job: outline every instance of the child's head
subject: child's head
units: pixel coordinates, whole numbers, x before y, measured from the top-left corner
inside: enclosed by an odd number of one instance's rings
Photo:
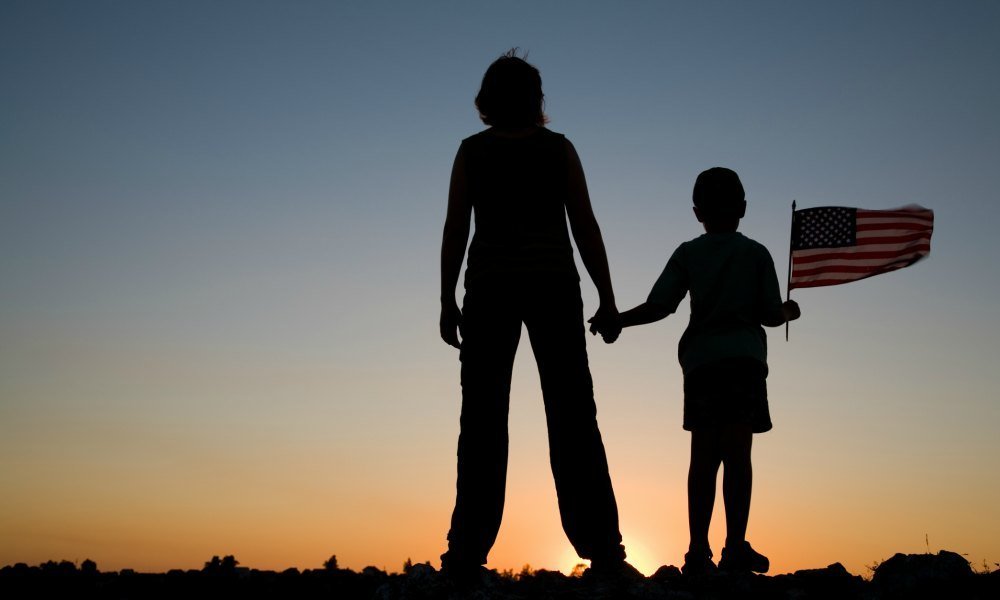
[[[480,90],[474,101],[482,121],[488,125],[512,129],[544,125],[548,120],[543,111],[544,98],[539,70],[518,56],[515,48],[507,52],[491,64],[484,75]]]
[[[699,221],[707,226],[717,224],[732,224],[734,229],[739,220],[744,216],[746,206],[744,189],[737,174],[732,170],[721,167],[715,167],[700,173],[696,181],[693,192],[693,200],[695,213]]]

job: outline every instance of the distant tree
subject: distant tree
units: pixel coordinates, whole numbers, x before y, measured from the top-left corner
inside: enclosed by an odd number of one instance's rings
[[[227,555],[220,559],[216,554],[210,561],[206,562],[202,572],[209,573],[235,573],[237,565],[239,565],[239,561],[232,555]]]
[[[75,564],[72,562],[67,560],[63,560],[57,563],[56,561],[50,560],[39,565],[40,570],[46,573],[55,574],[70,574],[75,573],[77,569]]]
[[[89,575],[93,575],[98,573],[97,565],[94,561],[89,559],[85,559],[81,564],[80,569],[82,573]]]
[[[203,569],[204,572],[219,572],[221,569],[221,560],[218,555],[214,555],[211,560],[206,562]]]
[[[224,572],[235,572],[237,566],[241,563],[232,555],[226,555],[222,560],[221,567]]]
[[[517,577],[522,578],[533,576],[535,572],[531,568],[530,564],[525,564],[522,568],[520,572]]]
[[[339,570],[338,561],[336,555],[331,555],[329,559],[323,563],[324,569],[328,571],[335,571]]]

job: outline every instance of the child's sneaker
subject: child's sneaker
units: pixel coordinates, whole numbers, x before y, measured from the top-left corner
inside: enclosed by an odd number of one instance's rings
[[[690,576],[695,576],[704,575],[716,572],[718,568],[712,560],[712,554],[711,549],[691,550],[685,554],[685,561],[681,571],[683,575]]]
[[[721,558],[718,566],[721,570],[733,572],[747,572],[766,573],[769,568],[769,561],[767,557],[755,551],[748,542],[744,541],[741,544],[731,548],[727,547],[723,549]]]

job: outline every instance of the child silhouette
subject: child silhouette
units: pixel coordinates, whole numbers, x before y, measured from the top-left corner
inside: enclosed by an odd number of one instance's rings
[[[767,572],[769,559],[754,550],[745,538],[752,490],[751,444],[753,435],[772,429],[766,390],[766,334],[761,326],[778,326],[800,317],[799,307],[792,301],[782,303],[773,261],[765,247],[736,231],[746,209],[744,190],[736,172],[719,167],[700,173],[693,190],[694,214],[707,233],[678,246],[654,285],[646,302],[619,315],[597,315],[591,319],[591,332],[600,332],[607,343],[614,342],[623,328],[658,321],[673,313],[688,292],[691,296],[691,321],[679,342],[678,354],[684,377],[684,429],[691,432],[691,455],[688,479],[689,548],[682,571],[686,574],[701,574],[717,569],[707,537],[714,504],[718,469],[724,464],[723,490],[727,530],[726,542],[718,567],[724,570]]]

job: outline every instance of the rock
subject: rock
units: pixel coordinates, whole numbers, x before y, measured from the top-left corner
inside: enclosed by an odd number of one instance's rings
[[[433,566],[428,563],[418,563],[410,566],[405,574],[410,580],[417,581],[424,581],[432,579],[437,576],[437,572]]]
[[[842,564],[838,562],[821,569],[807,569],[796,571],[792,574],[797,577],[853,577]]]
[[[538,580],[558,584],[564,583],[568,576],[559,571],[555,571],[544,569],[539,569],[533,573],[533,577]]]
[[[682,574],[680,569],[673,565],[664,565],[656,570],[656,572],[649,578],[658,583],[662,583],[670,581],[680,577]]]
[[[362,569],[361,574],[362,576],[374,578],[383,578],[387,576],[386,572],[376,567],[372,566],[367,566]]]
[[[841,563],[834,563],[824,568],[799,570],[789,575],[777,575],[771,578],[771,584],[783,590],[786,598],[790,600],[806,599],[813,600],[839,600],[845,598],[858,598],[864,585],[864,580],[860,576],[852,575]]]
[[[959,554],[948,551],[940,551],[937,555],[927,554],[906,555],[899,553],[877,566],[874,571],[873,584],[881,589],[887,597],[917,596],[922,597],[962,597],[973,574],[970,564]]]

